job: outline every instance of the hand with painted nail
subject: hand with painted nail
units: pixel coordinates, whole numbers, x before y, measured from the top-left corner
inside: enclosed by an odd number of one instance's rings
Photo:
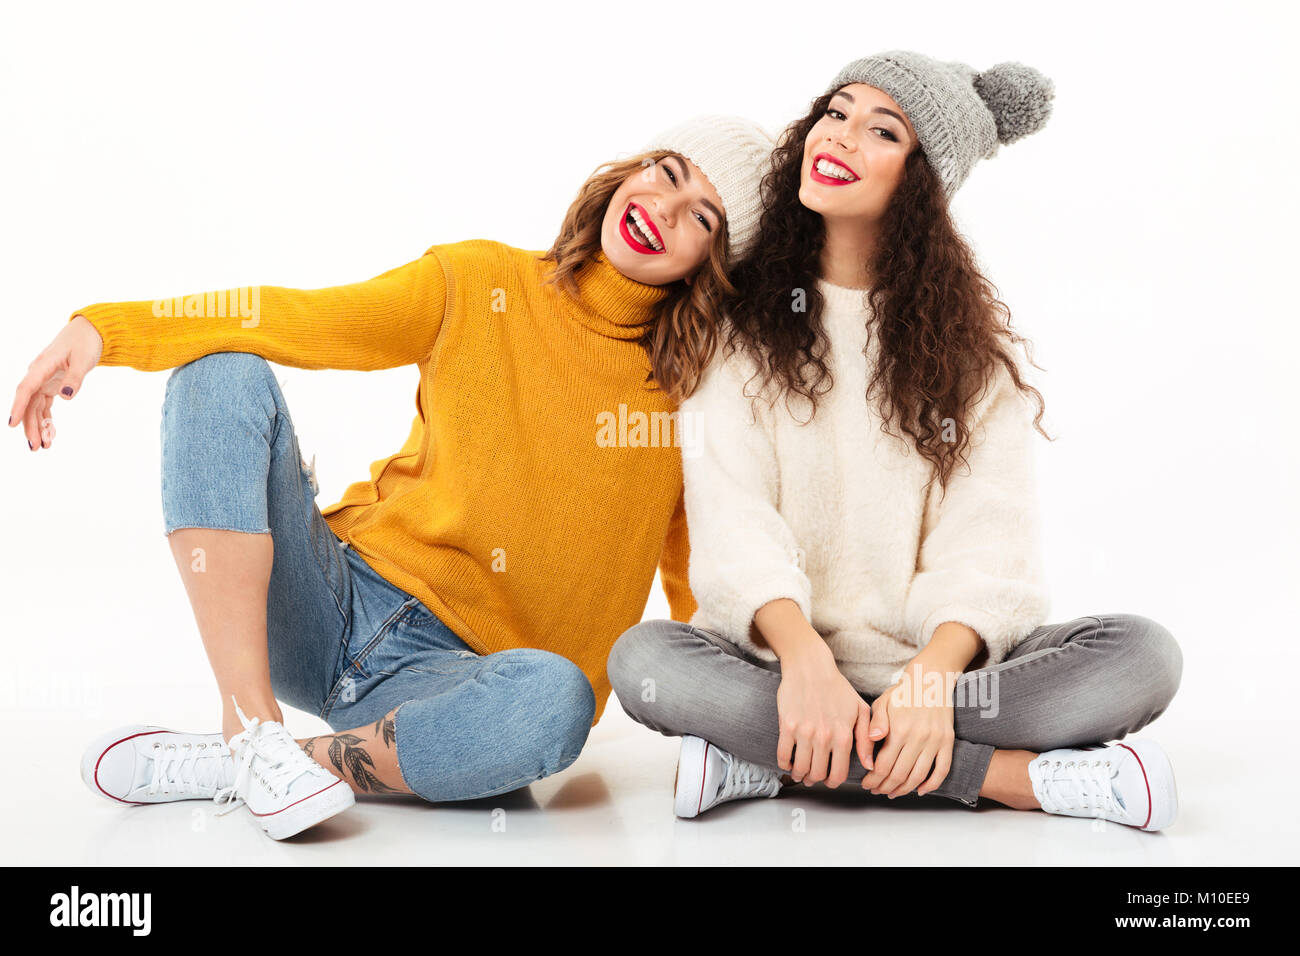
[[[98,364],[103,348],[103,340],[96,328],[83,316],[78,315],[68,322],[45,349],[30,363],[27,373],[18,385],[9,415],[9,427],[21,427],[31,450],[50,447],[55,433],[52,415],[53,400],[57,394],[67,400],[79,393],[85,375]]]

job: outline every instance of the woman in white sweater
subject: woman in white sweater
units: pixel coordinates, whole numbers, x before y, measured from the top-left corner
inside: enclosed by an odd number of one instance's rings
[[[1040,553],[1033,448],[1044,406],[1012,344],[1024,344],[949,216],[948,203],[976,161],[1041,128],[1051,113],[1052,81],[1024,64],[1004,63],[983,72],[903,50],[854,61],[782,136],[763,186],[764,212],[754,252],[736,269],[728,341],[681,412],[691,587],[699,606],[691,622],[645,621],[620,637],[608,662],[609,676],[626,712],[653,730],[683,738],[676,785],[676,813],[690,817],[731,798],[778,795],[783,785],[855,782],[876,795],[940,795],[974,808],[981,795],[1010,807],[1108,819],[1150,831],[1170,825],[1178,810],[1172,767],[1150,738],[1111,744],[1162,714],[1181,681],[1182,652],[1165,627],[1136,614],[1103,614],[1052,624]]]

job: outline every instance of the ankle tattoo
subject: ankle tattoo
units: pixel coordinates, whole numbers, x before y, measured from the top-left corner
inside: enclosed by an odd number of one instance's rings
[[[382,739],[386,747],[391,746],[395,741],[395,710],[394,713],[384,717],[377,721],[373,729],[374,734],[378,737],[382,735]]]
[[[316,736],[308,739],[302,744],[302,748],[309,757],[316,759],[315,750],[318,742],[326,742],[328,760],[341,776],[350,777],[359,789],[366,792],[383,793],[403,793],[399,789],[389,786],[375,775],[373,759],[366,748],[367,744],[391,749],[395,741],[395,717],[391,714],[377,721],[372,728],[373,735],[369,741],[358,735],[346,732]]]

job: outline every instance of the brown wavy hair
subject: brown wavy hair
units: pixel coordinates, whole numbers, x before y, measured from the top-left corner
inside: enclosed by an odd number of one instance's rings
[[[865,393],[868,402],[879,393],[883,433],[896,424],[928,461],[943,490],[958,463],[967,464],[972,409],[1002,364],[1020,390],[1037,396],[1036,429],[1050,440],[1040,423],[1045,410],[1040,392],[1023,381],[1008,345],[1021,344],[1031,364],[1027,341],[1010,327],[1010,309],[997,298],[997,289],[978,270],[972,250],[954,226],[941,182],[918,145],[907,158],[903,178],[882,218],[879,246],[868,265],[875,282],[867,296],[879,343],[878,360]],[[825,234],[823,218],[798,200],[806,136],[828,107],[834,89],[814,100],[807,115],[787,126],[773,154],[772,167],[761,183],[764,209],[754,250],[732,270],[731,280],[737,292],[725,303],[730,326],[725,338],[728,354],[741,350],[753,359],[764,390],[775,383],[771,399],[801,395],[816,413],[817,399],[834,385],[826,357],[830,344],[822,325],[824,299],[815,286]],[[806,311],[792,308],[793,291],[804,290]],[[947,419],[953,422],[956,440],[943,440]]]
[[[714,233],[707,258],[688,283],[683,279],[668,285],[668,294],[653,307],[652,317],[638,341],[649,358],[650,368],[646,381],[666,392],[678,404],[695,391],[703,371],[718,348],[723,302],[737,291],[726,277],[728,234],[725,218],[720,229]],[[576,273],[600,251],[602,222],[612,195],[628,176],[674,153],[659,149],[601,165],[588,177],[568,211],[554,244],[541,258],[556,264],[547,281],[578,297]]]

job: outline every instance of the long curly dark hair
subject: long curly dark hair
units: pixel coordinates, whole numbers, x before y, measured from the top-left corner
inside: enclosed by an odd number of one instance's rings
[[[997,289],[978,270],[972,250],[953,225],[942,184],[918,144],[907,158],[903,178],[882,219],[879,244],[868,272],[876,279],[866,297],[879,345],[878,358],[865,394],[868,402],[879,392],[883,433],[896,423],[932,466],[943,490],[958,463],[965,464],[971,429],[970,414],[1001,363],[1019,389],[1037,397],[1036,429],[1051,440],[1040,424],[1045,410],[1042,395],[1021,377],[1015,358],[1004,344],[1022,344],[1032,365],[1027,341],[1010,327],[1010,309],[997,298]],[[787,126],[773,154],[772,167],[761,183],[764,209],[754,250],[731,273],[735,294],[728,297],[727,355],[741,349],[753,362],[771,399],[801,395],[816,413],[817,399],[834,385],[826,357],[830,344],[822,326],[824,300],[816,286],[825,234],[823,218],[799,202],[801,169],[807,135],[829,105],[834,89],[814,100],[807,115]],[[794,309],[794,290],[804,290],[803,310]]]

